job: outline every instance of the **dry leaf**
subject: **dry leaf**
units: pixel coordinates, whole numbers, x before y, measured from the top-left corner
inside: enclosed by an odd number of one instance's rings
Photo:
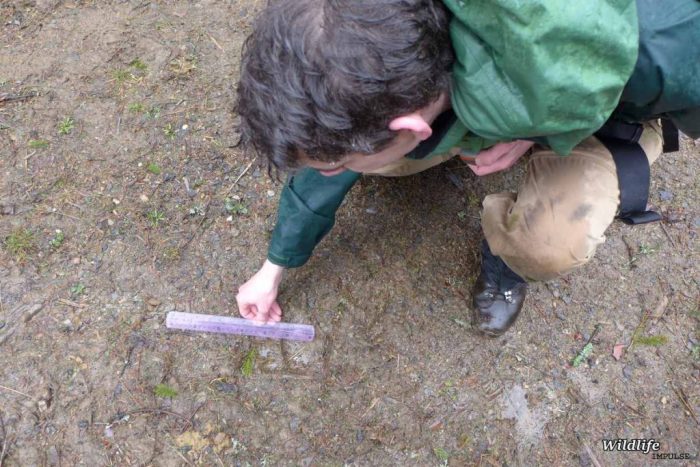
[[[617,344],[613,346],[612,356],[617,360],[621,358],[625,345],[623,344]]]

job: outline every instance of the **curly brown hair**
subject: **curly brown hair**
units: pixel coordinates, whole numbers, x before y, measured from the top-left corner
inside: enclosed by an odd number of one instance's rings
[[[318,161],[333,162],[350,153],[374,154],[387,146],[396,134],[388,129],[389,122],[398,116],[416,111],[432,102],[450,87],[450,70],[453,59],[448,30],[449,14],[439,0],[282,0],[270,4],[256,20],[253,32],[244,43],[236,112],[240,115],[243,142],[265,158],[269,169],[289,170],[300,167],[300,154]]]

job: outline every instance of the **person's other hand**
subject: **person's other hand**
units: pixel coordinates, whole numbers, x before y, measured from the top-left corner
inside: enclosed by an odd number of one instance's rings
[[[516,141],[505,143],[499,143],[479,153],[472,163],[467,164],[475,174],[481,176],[490,174],[507,169],[514,165],[520,157],[522,157],[532,146],[534,142],[523,140],[516,140]]]
[[[278,293],[278,289],[284,268],[274,264],[266,260],[262,268],[244,284],[240,286],[236,297],[239,313],[245,318],[265,322],[280,322],[282,315],[282,311],[280,306],[276,300]]]

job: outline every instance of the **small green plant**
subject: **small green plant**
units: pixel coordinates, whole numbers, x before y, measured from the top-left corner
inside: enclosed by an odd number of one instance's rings
[[[454,316],[450,318],[456,324],[466,329],[471,329],[472,326],[466,321],[460,318]]]
[[[71,133],[74,128],[74,120],[70,117],[66,117],[59,123],[58,128],[58,133],[61,135],[67,135]]]
[[[459,211],[457,214],[458,219],[462,221],[466,219],[467,215],[467,212],[465,211]]]
[[[161,168],[156,164],[151,162],[147,165],[146,170],[151,173],[155,175],[160,175],[161,173]]]
[[[160,116],[160,112],[161,112],[160,108],[156,106],[152,106],[145,114],[147,118],[154,120],[158,118]]]
[[[120,84],[122,84],[128,81],[135,79],[134,75],[128,70],[119,69],[112,72],[112,76],[115,81]]]
[[[36,139],[38,140],[31,140],[28,142],[28,146],[33,149],[41,149],[46,148],[49,146],[49,142],[46,140]]]
[[[441,396],[447,397],[454,401],[458,399],[458,391],[454,386],[454,382],[451,380],[446,380],[441,387],[438,392]]]
[[[231,449],[234,455],[239,455],[242,453],[247,451],[247,448],[243,443],[236,439],[232,437],[231,440],[232,444]]]
[[[161,383],[154,387],[154,393],[156,397],[165,398],[173,398],[177,396],[177,391],[173,388],[165,384]]]
[[[148,68],[146,64],[141,60],[138,57],[128,64],[130,66],[139,71],[145,72]]]
[[[225,209],[229,214],[244,215],[248,213],[248,209],[241,201],[229,198],[225,198],[224,205]]]
[[[697,308],[689,312],[689,315],[699,320],[700,320],[700,309]]]
[[[16,259],[21,261],[26,259],[27,255],[35,249],[34,235],[29,229],[17,229],[8,236],[5,241],[5,247],[9,253],[15,257]]]
[[[146,214],[147,218],[151,223],[154,227],[158,227],[160,223],[164,221],[165,219],[164,213],[157,210],[158,209],[153,209],[155,210],[150,211]]]
[[[172,27],[172,25],[171,23],[167,21],[162,20],[161,21],[157,21],[154,25],[156,30],[159,31],[163,30],[164,29]]]
[[[70,291],[71,295],[76,297],[81,295],[84,293],[85,289],[85,285],[81,283],[76,284],[70,288]]]
[[[60,177],[52,184],[53,188],[57,190],[61,190],[65,188],[67,186],[67,182],[66,178],[62,177]]]
[[[254,366],[257,353],[255,349],[251,349],[246,355],[243,360],[241,368],[241,372],[243,376],[248,377],[253,374]]]
[[[639,247],[639,253],[643,255],[649,255],[654,253],[658,250],[654,247],[645,244],[641,244]]]
[[[163,131],[166,137],[173,139],[176,137],[176,132],[172,125],[173,124],[168,123],[164,128]]]
[[[128,109],[130,112],[137,113],[141,113],[145,111],[145,106],[141,103],[136,102],[129,105]]]
[[[572,366],[577,367],[581,365],[586,358],[591,355],[593,348],[593,344],[589,342],[583,348],[579,353],[572,361]]]
[[[648,256],[657,252],[657,247],[653,247],[649,245],[644,244],[640,244],[637,254],[633,254],[630,260],[630,264],[632,267],[637,265],[635,263],[643,256]]]
[[[691,353],[692,357],[696,360],[700,360],[700,344],[695,344],[697,345],[693,345],[691,349]]]
[[[54,237],[49,241],[49,244],[52,248],[57,249],[63,244],[65,237],[64,233],[60,230],[56,230],[55,233]]]
[[[637,344],[657,347],[667,343],[668,339],[666,335],[654,335],[652,336],[639,336],[634,339],[634,343]]]
[[[204,206],[200,204],[196,204],[189,209],[189,215],[194,216],[198,215],[203,216],[207,213]]]
[[[181,57],[177,59],[170,62],[170,69],[176,76],[181,77],[185,77],[195,70],[197,69],[197,62],[196,57],[192,56],[188,56],[186,57]]]
[[[166,260],[171,261],[177,260],[181,257],[181,253],[179,248],[177,247],[171,246],[173,247],[166,247],[163,251],[163,256]]]
[[[448,465],[449,455],[449,453],[444,449],[440,447],[435,447],[434,446],[433,451],[435,455],[441,463],[441,466],[445,466]]]

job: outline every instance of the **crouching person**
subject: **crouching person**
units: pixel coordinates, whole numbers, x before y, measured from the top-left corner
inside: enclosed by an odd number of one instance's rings
[[[281,195],[277,221],[264,266],[238,290],[237,302],[241,316],[262,321],[280,321],[283,312],[276,298],[284,269],[303,266],[321,239],[329,232],[343,198],[362,174],[397,176],[419,172],[460,154],[479,177],[508,168],[527,152],[531,152],[526,180],[517,194],[501,193],[484,198],[482,220],[484,234],[481,273],[471,296],[478,329],[489,335],[500,335],[510,327],[520,313],[530,280],[548,280],[586,263],[603,240],[605,230],[616,216],[638,223],[654,220],[655,214],[645,211],[650,165],[661,153],[661,130],[655,120],[662,116],[692,137],[700,137],[700,47],[700,3],[694,0],[679,0],[672,11],[655,15],[656,2],[649,0],[596,0],[572,6],[564,0],[542,0],[528,3],[412,0],[279,0],[263,11],[244,47],[237,103],[245,142],[267,160],[268,167],[290,172]],[[657,56],[677,58],[657,64]]]

